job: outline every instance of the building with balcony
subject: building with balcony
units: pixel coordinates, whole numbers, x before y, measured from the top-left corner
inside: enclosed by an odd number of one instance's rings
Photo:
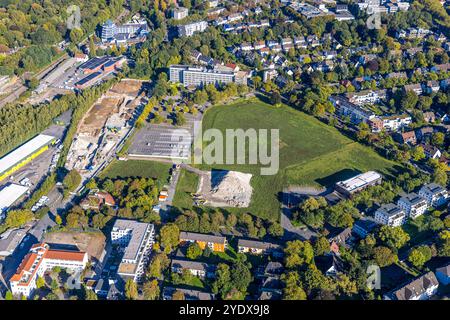
[[[428,208],[428,204],[426,200],[424,198],[420,196],[415,193],[411,193],[402,197],[398,200],[397,205],[404,210],[406,214],[409,218],[414,219],[423,214]]]
[[[427,202],[429,206],[438,207],[445,204],[448,200],[448,191],[443,187],[439,185],[434,183],[430,183],[423,186],[419,191],[419,196],[423,197]]]
[[[118,268],[118,274],[124,281],[131,279],[136,282],[141,282],[145,272],[145,268],[148,262],[150,252],[154,243],[154,237],[155,233],[153,224],[145,223],[123,219],[117,219],[114,224],[111,233],[111,240],[112,244],[119,247],[123,252],[122,260]]]
[[[393,227],[401,226],[406,222],[407,216],[404,210],[398,206],[394,204],[390,203],[391,204],[382,205],[375,213],[375,220],[377,223]]]

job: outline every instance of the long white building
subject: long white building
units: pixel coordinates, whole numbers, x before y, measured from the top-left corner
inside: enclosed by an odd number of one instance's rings
[[[3,219],[6,212],[17,200],[27,193],[29,189],[28,187],[16,184],[10,184],[0,190],[0,221]]]
[[[31,296],[36,288],[36,281],[38,277],[42,277],[47,270],[50,270],[55,267],[65,268],[71,271],[82,271],[86,266],[88,262],[88,256],[86,252],[77,251],[55,250],[50,249],[49,245],[45,243],[39,243],[32,246],[29,252],[24,258],[15,273],[10,279],[10,285],[12,294],[16,296],[24,296],[28,298]]]
[[[181,36],[192,36],[194,33],[199,32],[203,32],[208,26],[207,22],[205,21],[198,21],[200,22],[196,22],[184,25],[178,26],[178,35]]]
[[[118,274],[123,280],[131,279],[136,282],[140,282],[144,275],[150,252],[154,243],[154,237],[155,233],[153,224],[143,223],[135,221],[123,219],[117,219],[111,231],[111,240],[113,245],[120,246],[125,251],[118,269]]]
[[[184,65],[171,65],[169,68],[169,78],[171,82],[179,82],[186,86],[202,86],[210,84],[228,83],[233,82],[240,84],[247,84],[247,73],[242,71],[229,71],[213,69],[208,69],[204,67],[196,67]]]
[[[54,141],[55,137],[47,135],[40,134],[19,147],[0,159],[0,181],[4,179],[13,173],[48,149],[48,145]]]
[[[382,180],[382,176],[377,172],[373,171],[369,171],[346,180],[337,182],[335,187],[337,191],[344,195],[349,196],[366,188],[375,185],[380,184]]]

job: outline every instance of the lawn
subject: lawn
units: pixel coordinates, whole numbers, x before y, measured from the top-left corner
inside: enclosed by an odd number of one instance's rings
[[[279,129],[280,145],[280,169],[276,175],[268,176],[260,176],[260,166],[247,164],[237,165],[198,165],[202,170],[217,169],[234,170],[254,174],[251,183],[254,190],[250,207],[245,209],[226,209],[234,213],[248,212],[266,219],[278,220],[280,205],[278,199],[283,188],[290,184],[309,186],[332,186],[335,182],[364,171],[371,170],[377,170],[386,175],[393,176],[401,167],[394,162],[385,159],[369,148],[359,144],[341,134],[338,130],[323,123],[313,117],[284,105],[278,108],[267,104],[257,99],[250,100],[241,100],[233,104],[213,107],[206,112],[203,121],[203,129],[216,128],[223,132],[227,129]]]
[[[169,175],[169,169],[171,168],[171,164],[152,161],[142,160],[133,160],[121,161],[115,160],[101,173],[100,177],[101,179],[108,178],[114,179],[115,178],[137,177],[152,178],[157,179],[160,185],[163,185],[167,183]]]
[[[192,209],[193,202],[191,194],[196,192],[199,181],[199,177],[194,173],[188,171],[182,168],[180,175],[178,183],[176,188],[176,192],[173,201],[173,205],[178,208],[183,209]]]

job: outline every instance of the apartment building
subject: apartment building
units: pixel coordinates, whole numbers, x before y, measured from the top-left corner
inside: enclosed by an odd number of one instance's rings
[[[434,183],[430,183],[423,186],[419,191],[419,196],[423,197],[427,202],[429,206],[438,207],[444,204],[448,201],[448,191],[443,187],[439,185]]]
[[[214,278],[215,274],[216,266],[207,264],[202,262],[186,260],[178,259],[172,259],[171,268],[171,272],[182,274],[186,269],[193,275],[202,278]]]
[[[409,193],[398,200],[397,204],[400,208],[404,210],[406,214],[409,218],[414,219],[423,214],[428,208],[428,204],[426,200],[422,197],[415,193]]]
[[[184,7],[177,7],[179,8],[175,8],[172,12],[172,15],[173,19],[178,20],[180,20],[186,18],[188,15],[188,9]]]
[[[374,104],[379,102],[382,100],[386,99],[387,94],[385,90],[362,90],[364,91],[355,92],[351,92],[346,94],[348,101],[357,105]]]
[[[121,248],[124,253],[120,264],[118,268],[118,274],[123,280],[132,279],[136,282],[141,282],[142,280],[151,250],[154,243],[154,238],[155,232],[153,224],[145,223],[123,219],[117,219],[114,224],[110,235],[112,244]]]
[[[186,86],[202,86],[210,84],[228,83],[233,82],[240,84],[246,84],[248,75],[247,72],[241,71],[237,71],[218,69],[210,69],[203,67],[195,67],[184,65],[171,65],[169,68],[169,78],[171,82],[179,82]]]
[[[227,241],[225,237],[221,236],[216,236],[205,234],[186,232],[180,232],[180,236],[179,240],[181,244],[192,243],[197,243],[203,251],[208,246],[212,251],[219,252],[224,252],[227,245]]]
[[[409,126],[412,122],[412,118],[406,114],[404,115],[396,115],[380,117],[376,117],[370,120],[369,124],[373,132],[379,132],[383,130],[390,132],[395,132],[405,127]]]
[[[56,267],[66,268],[70,271],[82,271],[86,266],[88,262],[88,257],[87,252],[62,250],[52,250],[47,243],[39,243],[32,246],[28,254],[26,255],[17,269],[15,274],[10,279],[10,284],[12,295],[19,296],[21,295],[29,298],[37,287],[36,284],[37,277],[42,277],[46,271]]]
[[[367,122],[375,118],[377,116],[373,112],[363,108],[362,107],[350,102],[347,98],[342,96],[337,95],[335,96],[330,96],[330,100],[335,107],[337,112],[340,116],[344,116],[349,117],[351,122],[357,124],[363,122]]]
[[[200,22],[196,22],[184,25],[178,26],[178,34],[180,37],[183,36],[191,36],[195,33],[198,32],[202,32],[206,29],[208,25],[206,21],[198,21]]]
[[[393,227],[402,226],[406,221],[407,217],[404,210],[398,206],[394,204],[390,203],[382,206],[375,212],[375,221],[381,224]]]
[[[270,255],[274,255],[283,256],[283,251],[281,246],[273,243],[258,241],[242,239],[238,239],[238,253],[250,253],[256,255],[263,255],[261,254]]]
[[[434,273],[431,271],[411,281],[405,285],[386,294],[383,298],[385,300],[427,300],[436,293],[439,286],[439,283]]]

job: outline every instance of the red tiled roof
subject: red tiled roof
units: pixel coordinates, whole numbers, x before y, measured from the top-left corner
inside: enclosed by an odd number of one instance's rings
[[[85,256],[85,252],[66,251],[60,250],[51,250],[47,251],[44,257],[47,259],[63,260],[82,261],[84,261],[83,260]]]

